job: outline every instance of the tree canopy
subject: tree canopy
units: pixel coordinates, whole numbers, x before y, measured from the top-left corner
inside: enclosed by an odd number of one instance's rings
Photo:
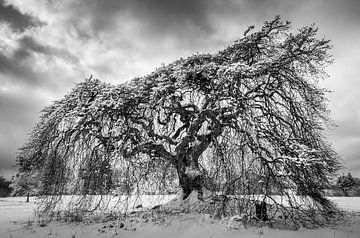
[[[9,186],[13,189],[11,195],[14,196],[26,196],[26,202],[29,202],[29,197],[32,196],[38,195],[38,189],[40,181],[36,176],[39,173],[23,172],[22,173],[18,173],[14,179],[13,178],[13,183]]]
[[[356,188],[357,185],[360,185],[358,182],[358,179],[353,177],[350,172],[346,175],[343,175],[339,176],[337,180],[336,187],[341,190],[344,194],[345,196],[349,196],[349,192],[355,188]]]
[[[9,196],[12,190],[10,186],[11,182],[6,180],[3,176],[0,176],[0,197],[5,197]]]
[[[105,194],[117,188],[117,181],[130,186],[167,187],[175,181],[182,190],[183,199],[196,189],[202,200],[202,189],[237,194],[262,194],[269,198],[271,194],[286,194],[290,190],[309,199],[312,205],[322,208],[331,208],[330,203],[321,195],[321,189],[329,182],[328,177],[338,169],[337,156],[322,134],[325,127],[330,125],[326,103],[326,90],[319,86],[318,81],[326,76],[324,69],[333,60],[327,51],[331,48],[328,40],[317,38],[318,29],[314,24],[292,32],[290,22],[284,22],[278,17],[265,23],[260,30],[253,32],[253,27],[249,28],[241,39],[213,54],[197,54],[159,68],[148,75],[114,86],[91,78],[77,84],[70,93],[42,110],[40,121],[36,125],[27,142],[20,150],[18,161],[20,171],[32,171],[40,175],[42,184],[41,190],[42,194]]]

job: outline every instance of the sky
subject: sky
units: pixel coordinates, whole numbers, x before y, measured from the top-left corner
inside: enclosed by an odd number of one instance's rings
[[[328,106],[331,111],[330,115],[336,126],[327,130],[325,135],[338,153],[345,168],[341,173],[351,172],[353,176],[360,177],[360,13],[360,1],[356,0],[186,0],[179,1],[169,0],[0,0],[0,175],[9,178],[15,174],[15,158],[18,148],[23,145],[35,123],[39,120],[40,110],[72,89],[76,82],[80,82],[91,75],[103,81],[116,84],[150,73],[163,64],[167,64],[181,57],[186,57],[196,53],[212,53],[220,50],[242,36],[244,31],[253,24],[258,30],[265,20],[273,20],[275,15],[280,15],[282,19],[291,21],[294,29],[314,23],[319,27],[319,37],[330,39],[333,46],[331,53],[335,61],[327,69],[329,78],[321,82],[321,86],[330,90]]]

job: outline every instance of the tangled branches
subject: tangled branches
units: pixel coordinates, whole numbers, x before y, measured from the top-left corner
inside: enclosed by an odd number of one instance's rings
[[[334,209],[331,203],[321,194],[321,190],[328,185],[328,179],[338,168],[337,155],[322,135],[323,128],[329,124],[326,102],[326,91],[318,86],[318,80],[325,76],[324,67],[331,62],[329,40],[316,39],[317,29],[314,25],[305,27],[295,33],[291,31],[289,22],[283,22],[277,17],[272,21],[266,22],[260,31],[252,33],[250,28],[245,36],[217,53],[196,55],[176,61],[148,75],[120,85],[110,85],[91,78],[77,84],[73,90],[63,98],[44,109],[40,121],[36,126],[25,146],[20,149],[18,160],[20,170],[40,174],[42,185],[42,194],[58,197],[64,194],[107,194],[114,191],[129,195],[137,186],[137,191],[144,193],[149,191],[162,192],[180,187],[182,193],[181,198],[186,199],[194,191],[198,191],[199,199],[203,200],[203,188],[214,193],[234,194],[274,203],[275,207],[291,215],[295,219],[300,219],[300,213],[316,209],[326,212]],[[287,205],[276,200],[273,195],[286,196]]]

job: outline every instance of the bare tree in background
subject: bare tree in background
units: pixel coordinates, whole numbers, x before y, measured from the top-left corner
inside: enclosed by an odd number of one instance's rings
[[[30,202],[30,196],[34,196],[38,195],[39,179],[33,174],[26,172],[22,172],[24,173],[18,173],[14,179],[12,184],[10,186],[13,190],[11,194],[13,196],[26,196],[26,202]]]
[[[337,156],[321,133],[329,123],[326,105],[326,90],[318,86],[318,80],[325,77],[324,67],[331,62],[329,41],[316,38],[318,29],[313,25],[302,28],[296,32],[291,31],[289,22],[282,22],[278,16],[273,20],[265,23],[259,31],[252,33],[253,27],[246,31],[243,37],[224,49],[214,54],[197,54],[162,67],[150,74],[119,85],[110,85],[95,79],[88,79],[78,85],[62,99],[45,108],[26,145],[19,151],[18,162],[20,171],[31,170],[41,174],[42,194],[48,195],[77,194],[103,194],[111,192],[118,184],[124,186],[123,190],[130,191],[137,185],[145,191],[150,187],[165,188],[173,185],[174,180],[181,190],[180,199],[186,199],[193,191],[197,191],[199,200],[204,200],[203,190],[226,194],[251,195],[262,194],[264,199],[271,199],[275,193],[288,197],[289,205],[284,206],[274,200],[275,205],[294,219],[312,216],[302,208],[302,203],[326,212],[335,208],[321,193],[321,189],[329,183],[328,179],[338,168]],[[300,195],[307,203],[297,201],[292,194]]]

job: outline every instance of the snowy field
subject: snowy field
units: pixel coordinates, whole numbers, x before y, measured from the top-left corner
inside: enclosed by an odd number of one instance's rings
[[[156,224],[152,222],[146,223],[138,223],[134,222],[125,226],[126,229],[118,229],[119,225],[114,221],[110,221],[102,223],[93,223],[89,224],[81,223],[77,224],[60,222],[52,222],[48,224],[41,224],[35,217],[35,198],[31,198],[29,203],[25,202],[26,198],[20,197],[15,198],[0,198],[0,238],[10,238],[25,237],[32,238],[55,237],[64,238],[119,237],[124,238],[141,237],[148,238],[155,237],[159,238],[174,237],[194,237],[198,238],[205,237],[214,238],[218,237],[229,238],[241,237],[245,238],[256,237],[283,238],[288,237],[294,238],[317,237],[347,237],[360,238],[360,198],[356,197],[335,197],[330,199],[336,202],[341,209],[351,212],[351,216],[346,219],[346,225],[339,225],[335,227],[328,228],[308,229],[302,229],[295,231],[253,227],[240,227],[237,229],[230,229],[226,227],[227,223],[219,220],[213,220],[207,217],[191,214],[181,214],[175,218],[162,222],[162,224]],[[160,198],[152,196],[148,196],[137,202],[149,206],[155,205],[161,201],[165,201],[172,197]]]

